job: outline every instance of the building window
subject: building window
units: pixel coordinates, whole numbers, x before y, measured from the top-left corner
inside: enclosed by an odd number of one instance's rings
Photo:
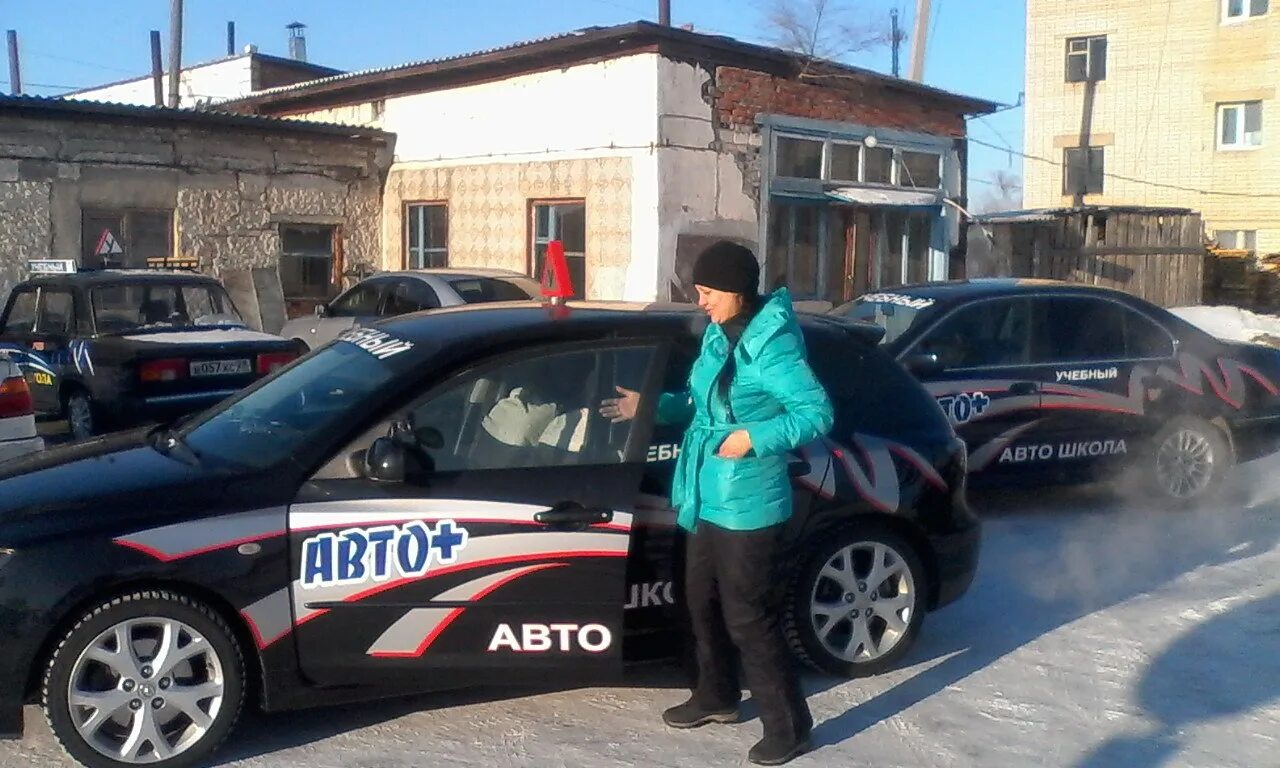
[[[1269,10],[1269,0],[1223,0],[1223,20],[1228,22],[1245,20],[1252,17],[1259,17],[1267,14]]]
[[[548,202],[534,201],[531,207],[532,219],[531,261],[533,278],[541,280],[547,247],[549,241],[560,240],[564,247],[569,274],[573,289],[573,298],[582,299],[586,294],[585,212],[585,200]]]
[[[1216,230],[1214,234],[1220,248],[1226,250],[1233,250],[1256,251],[1256,230]]]
[[[900,164],[898,170],[898,185],[923,189],[936,189],[941,186],[940,156],[934,153],[916,152],[903,150],[900,155]]]
[[[830,180],[841,182],[857,183],[861,181],[861,152],[862,146],[858,144],[838,142],[831,144],[831,157],[828,175]]]
[[[407,267],[411,269],[442,268],[448,266],[448,209],[446,204],[440,203],[410,204],[406,207]]]
[[[1064,149],[1064,186],[1063,191],[1064,195],[1083,194],[1101,194],[1104,189],[1104,147],[1077,147]]]
[[[1068,38],[1066,42],[1066,82],[1085,82],[1106,80],[1106,63],[1107,41],[1106,35],[1085,37]]]
[[[863,148],[863,157],[865,172],[863,181],[867,183],[882,184],[892,184],[893,162],[893,150],[886,147]]]
[[[1226,149],[1249,149],[1262,145],[1262,103],[1258,101],[1218,105],[1218,126],[1219,148]]]
[[[88,268],[131,268],[162,267],[167,265],[172,256],[172,211],[136,210],[99,210],[82,211],[82,265]]]
[[[334,287],[334,248],[335,228],[331,226],[282,224],[280,228],[281,248],[280,273],[284,297],[288,300],[327,300],[332,296]]]
[[[777,175],[785,177],[819,179],[823,177],[823,148],[825,144],[821,141],[783,136],[778,138],[777,149]]]

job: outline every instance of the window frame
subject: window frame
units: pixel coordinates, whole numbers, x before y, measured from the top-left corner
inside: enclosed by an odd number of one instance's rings
[[[119,259],[120,268],[165,268],[172,262],[186,262],[175,256],[175,208],[125,207],[116,208],[98,207],[82,207],[80,213],[80,235],[81,239],[80,260],[82,266],[108,268],[108,257],[92,255],[91,250],[94,246],[84,239],[87,220],[91,218],[105,219],[114,218],[120,222],[115,233],[118,243],[123,250],[123,259]],[[158,260],[153,257],[131,265],[128,261],[134,248],[134,217],[139,215],[165,216],[167,223],[165,227],[166,243],[163,258]]]
[[[1158,321],[1134,307],[1110,297],[1078,294],[1037,294],[1032,298],[1033,316],[1038,302],[1057,301],[1078,301],[1110,304],[1119,307],[1120,312],[1129,316],[1138,316],[1146,323],[1158,329],[1169,341],[1169,354],[1155,357],[1145,357],[1129,356],[1127,348],[1128,338],[1122,327],[1122,341],[1126,346],[1126,353],[1124,357],[1104,358],[1089,358],[1077,360],[1045,359],[1033,361],[1030,365],[1044,367],[1062,367],[1166,361],[1176,357],[1178,345],[1177,337]],[[1039,329],[1033,325],[1033,336]],[[1047,318],[1047,306],[1044,311]]]
[[[413,200],[404,202],[404,255],[403,264],[405,269],[447,268],[449,264],[451,227],[449,202],[445,200]],[[426,226],[425,216],[414,217],[415,209],[420,209],[425,213],[426,209],[442,209],[444,214],[445,242],[443,246],[435,246],[428,248],[422,245],[430,228]],[[439,266],[428,265],[425,261],[421,264],[415,263],[411,235],[413,226],[418,228],[419,244],[418,250],[425,256],[434,253],[442,253],[444,258]]]
[[[324,295],[291,295],[285,290],[284,295],[286,302],[310,302],[327,303],[333,298],[332,293],[335,288],[340,288],[342,281],[340,276],[342,259],[338,245],[342,234],[341,225],[283,221],[277,223],[277,232],[280,243],[280,251],[277,261],[282,262],[286,256],[301,258],[319,258],[315,256],[307,256],[286,252],[284,235],[285,229],[327,229],[330,237],[328,260],[329,266]]]
[[[37,285],[13,290],[9,296],[2,315],[0,315],[0,335],[29,335],[35,332],[39,318],[40,296],[41,287]],[[10,321],[13,309],[16,305],[19,298],[24,295],[32,295],[31,328],[24,330],[8,330],[8,325]]]
[[[1266,18],[1271,12],[1269,0],[1267,4],[1267,9],[1259,14],[1252,13],[1254,0],[1241,0],[1242,13],[1235,16],[1230,15],[1230,7],[1232,0],[1221,0],[1221,25],[1233,25],[1244,24],[1256,19]]]
[[[1067,196],[1078,194],[1089,195],[1105,194],[1106,181],[1105,162],[1105,146],[1095,146],[1091,145],[1084,147],[1067,147],[1063,148],[1062,170],[1063,174],[1062,195]],[[1085,161],[1086,178],[1083,190],[1078,191],[1072,187],[1070,171],[1071,167],[1070,153],[1082,151],[1086,152]],[[1098,183],[1096,188],[1092,188],[1088,178],[1094,174],[1092,159],[1095,151],[1101,161],[1096,172]]]
[[[1256,252],[1257,248],[1256,241],[1258,229],[1216,229],[1212,232],[1214,237],[1221,245],[1221,235],[1229,233],[1234,235],[1237,243],[1235,246],[1223,249],[1227,250],[1239,250],[1252,251]],[[1252,247],[1240,247],[1239,241],[1244,240],[1246,244],[1251,238],[1254,242]]]
[[[900,188],[924,191],[942,191],[946,181],[945,165],[946,149],[939,146],[920,146],[879,142],[873,147],[868,147],[863,139],[845,137],[808,135],[793,130],[777,129],[772,132],[770,164],[772,178],[804,183],[818,183],[828,185],[858,185],[885,189]],[[787,140],[807,141],[822,144],[822,158],[819,175],[815,177],[786,175],[779,170],[781,142]],[[904,157],[905,153],[936,156],[938,182],[936,186],[918,186],[907,183]],[[837,146],[857,146],[858,179],[836,179],[831,172],[833,150]],[[867,181],[867,156],[868,150],[887,151],[889,155],[889,181]]]
[[[583,209],[583,248],[582,252],[565,250],[566,263],[573,259],[580,259],[582,267],[582,285],[574,285],[574,297],[580,300],[587,298],[587,283],[589,278],[587,258],[590,214],[585,196],[578,198],[530,198],[527,202],[527,216],[528,236],[526,242],[527,274],[537,281],[541,281],[541,275],[538,271],[537,249],[539,245],[546,245],[551,241],[559,239],[563,242],[558,232],[549,232],[546,238],[539,237],[537,216],[539,207],[553,208],[560,206],[581,205]],[[549,220],[553,222],[559,221],[554,216]],[[570,275],[572,279],[572,269]]]
[[[1216,104],[1215,135],[1215,146],[1217,150],[1227,152],[1254,151],[1262,148],[1265,144],[1263,99],[1235,102],[1220,102]],[[1247,130],[1248,106],[1257,104],[1259,126],[1258,133],[1259,139],[1257,144],[1246,143]],[[1235,137],[1233,143],[1225,143],[1223,135],[1225,116],[1228,110],[1237,112]]]
[[[78,321],[75,291],[68,286],[42,286],[38,292],[35,322],[33,326],[33,334],[42,335],[73,336],[78,325]],[[68,311],[63,330],[51,331],[45,327],[45,319],[47,308],[46,298],[51,295],[63,295],[67,297],[69,304]]]
[[[1073,83],[1101,82],[1106,80],[1107,70],[1107,62],[1109,42],[1106,34],[1067,36],[1065,43],[1064,82]],[[1084,57],[1084,76],[1080,78],[1073,78],[1071,74],[1071,63],[1073,58],[1077,58]],[[1072,45],[1081,43],[1085,46],[1083,51],[1072,51]],[[1098,52],[1095,47],[1100,41],[1101,55],[1097,57]]]
[[[1028,336],[1026,340],[1026,350],[1029,358],[1033,350],[1032,345],[1036,330],[1035,323],[1034,302],[1035,294],[1015,294],[985,297],[961,303],[948,309],[930,322],[897,358],[902,359],[917,352],[919,347],[936,331],[952,318],[960,313],[982,305],[997,302],[1010,302],[1025,301],[1028,306]],[[944,369],[946,373],[970,371],[995,370],[1032,367],[1040,364],[1028,361],[1023,363],[1004,363],[988,365],[948,367]]]

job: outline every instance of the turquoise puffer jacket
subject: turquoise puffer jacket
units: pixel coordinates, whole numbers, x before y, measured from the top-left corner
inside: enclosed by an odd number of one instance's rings
[[[808,364],[804,342],[787,289],[781,288],[771,294],[745,329],[735,349],[736,371],[728,393],[735,422],[728,421],[729,411],[715,383],[726,362],[730,342],[718,324],[708,324],[685,393],[663,393],[657,410],[660,423],[688,424],[675,469],[671,505],[678,511],[677,524],[689,531],[694,530],[699,519],[732,530],[755,530],[788,520],[792,511],[791,484],[787,469],[788,452],[829,432],[834,421],[831,401]],[[749,432],[753,450],[741,459],[725,459],[716,455],[724,438],[740,428]]]

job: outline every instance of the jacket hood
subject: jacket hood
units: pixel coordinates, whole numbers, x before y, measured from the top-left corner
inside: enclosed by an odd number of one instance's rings
[[[797,324],[791,296],[787,288],[781,287],[766,296],[760,309],[744,329],[739,345],[743,351],[752,357],[758,355],[762,347],[773,337]],[[721,350],[727,342],[727,338],[719,324],[711,323],[708,330]]]

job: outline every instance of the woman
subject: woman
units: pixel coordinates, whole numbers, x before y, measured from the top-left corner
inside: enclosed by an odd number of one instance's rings
[[[803,339],[786,288],[759,297],[759,264],[749,249],[730,242],[718,242],[700,255],[692,273],[699,304],[711,321],[702,338],[701,351],[691,370],[688,392],[662,394],[657,418],[664,423],[688,423],[675,471],[671,500],[680,526],[689,532],[684,589],[693,629],[699,673],[689,701],[664,711],[664,721],[671,727],[690,728],[713,722],[736,722],[741,693],[734,650],[741,658],[748,686],[760,712],[765,734],[747,755],[754,764],[782,765],[807,749],[812,721],[781,630],[778,567],[782,531],[792,512],[788,452],[827,433],[833,422],[831,402],[807,363]],[[637,394],[620,389],[621,397],[604,401],[601,413],[618,421],[635,416]]]

